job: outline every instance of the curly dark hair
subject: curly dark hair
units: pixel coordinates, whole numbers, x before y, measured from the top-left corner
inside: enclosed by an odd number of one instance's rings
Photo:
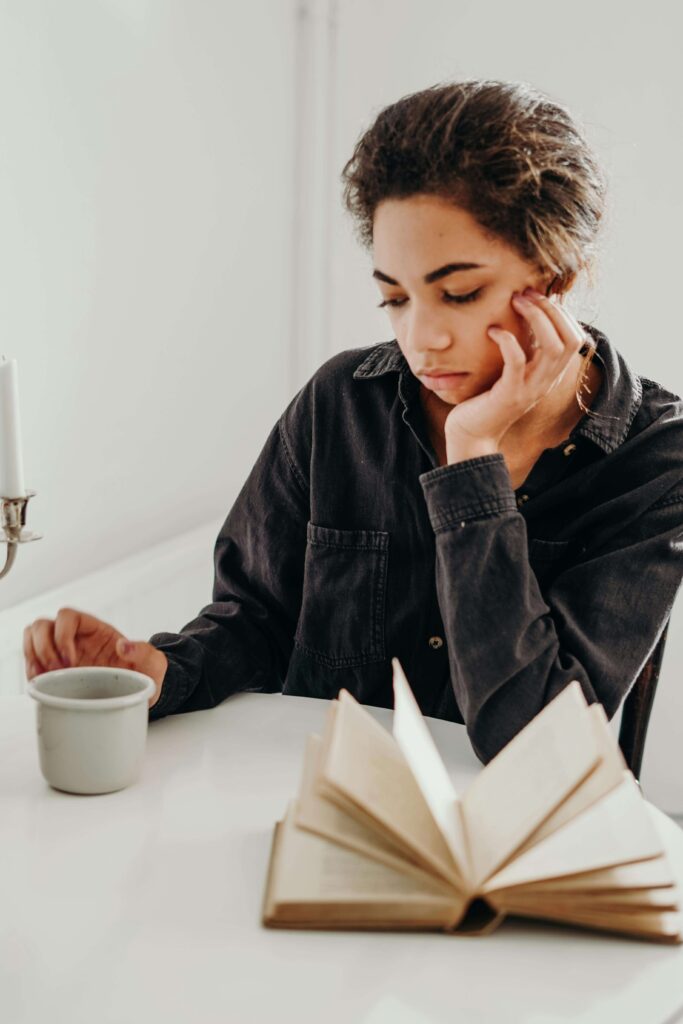
[[[527,83],[490,80],[466,80],[439,84],[404,97],[383,109],[359,139],[342,172],[344,205],[355,220],[355,235],[366,250],[372,247],[374,214],[381,200],[427,194],[441,197],[468,211],[492,239],[503,239],[543,273],[552,272],[555,277],[548,291],[563,296],[583,269],[592,285],[599,230],[605,209],[607,177],[576,121],[565,107],[547,97]],[[596,348],[592,344],[578,379],[583,380]]]

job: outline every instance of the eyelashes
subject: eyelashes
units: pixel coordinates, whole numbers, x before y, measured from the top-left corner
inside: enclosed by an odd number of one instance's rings
[[[479,288],[472,292],[465,295],[455,295],[444,291],[443,296],[445,301],[455,304],[464,304],[474,301],[479,295],[483,289]],[[408,299],[386,299],[378,304],[378,308],[382,308],[386,307],[393,308],[401,308]]]

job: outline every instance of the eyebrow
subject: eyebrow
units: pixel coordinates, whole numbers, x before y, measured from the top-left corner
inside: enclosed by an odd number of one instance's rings
[[[457,262],[447,264],[424,275],[424,283],[430,284],[437,280],[457,271],[464,271],[484,267],[485,265],[469,262]],[[374,269],[372,277],[393,285],[397,285],[400,283],[378,269]]]

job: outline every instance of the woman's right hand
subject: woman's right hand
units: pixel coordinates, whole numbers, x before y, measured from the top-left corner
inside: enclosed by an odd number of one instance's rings
[[[145,641],[130,641],[112,626],[86,613],[70,608],[60,608],[55,620],[39,619],[24,629],[23,646],[26,675],[29,682],[44,672],[65,667],[98,666],[118,667],[136,670],[149,676],[155,682],[156,690],[147,703],[151,707],[158,701],[169,660],[164,653]]]

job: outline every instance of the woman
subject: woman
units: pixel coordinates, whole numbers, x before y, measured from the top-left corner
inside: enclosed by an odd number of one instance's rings
[[[115,628],[72,608],[27,627],[23,639],[28,678],[62,664],[122,664],[147,673],[158,683],[149,718],[214,706],[237,691],[277,691],[331,698],[344,686],[366,705],[393,706],[390,657],[399,657],[424,714],[465,723],[477,756],[485,763],[573,678],[613,716],[666,624],[683,572],[683,406],[679,397],[634,372],[600,330],[575,320],[562,302],[581,272],[591,272],[605,200],[605,179],[580,130],[567,111],[523,83],[467,81],[436,86],[406,97],[382,111],[359,141],[343,172],[344,196],[362,244],[373,251],[373,270],[395,337],[391,342],[335,354],[314,375],[281,414],[216,540],[213,601],[177,634],[162,633],[128,646]]]

